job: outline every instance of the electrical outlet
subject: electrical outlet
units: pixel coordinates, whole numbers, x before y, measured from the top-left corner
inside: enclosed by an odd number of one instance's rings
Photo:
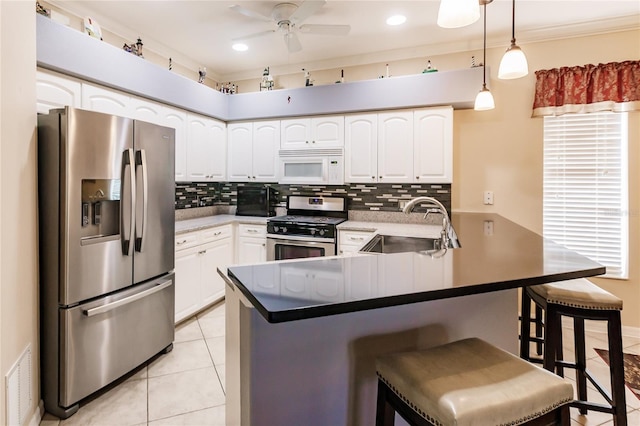
[[[484,235],[487,236],[492,236],[494,231],[494,222],[491,220],[485,220],[484,223]]]
[[[493,205],[494,203],[494,196],[493,191],[484,191],[484,198],[483,196],[484,204],[487,205]]]

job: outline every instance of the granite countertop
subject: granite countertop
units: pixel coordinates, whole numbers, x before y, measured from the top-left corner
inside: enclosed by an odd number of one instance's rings
[[[175,231],[176,235],[182,234],[187,232],[191,232],[232,223],[257,224],[266,224],[268,217],[239,216],[228,214],[219,214],[210,216],[175,221]]]
[[[605,268],[583,256],[562,247],[525,228],[498,215],[479,213],[453,213],[452,222],[462,247],[433,255],[428,253],[366,254],[344,257],[327,257],[274,262],[255,265],[231,266],[225,272],[229,284],[238,289],[269,323],[284,322],[412,303],[455,297],[604,274]],[[357,223],[340,224],[342,229],[381,231],[387,224],[368,224],[352,229]],[[388,224],[389,231],[413,228]],[[425,231],[434,229],[439,232],[439,226],[420,225]]]

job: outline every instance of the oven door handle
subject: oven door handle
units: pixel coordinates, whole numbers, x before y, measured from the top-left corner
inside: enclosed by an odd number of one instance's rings
[[[268,239],[280,242],[296,242],[319,243],[335,243],[335,239],[333,238],[314,237],[298,236],[293,235],[289,236],[284,236],[268,234],[266,239]]]

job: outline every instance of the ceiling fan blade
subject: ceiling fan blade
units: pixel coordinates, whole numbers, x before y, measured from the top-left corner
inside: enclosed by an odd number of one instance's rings
[[[249,39],[256,38],[265,35],[274,33],[277,30],[265,30],[267,31],[263,31],[256,33],[240,37],[234,38],[233,37],[232,41],[243,41]]]
[[[299,51],[303,49],[300,42],[297,36],[294,32],[289,32],[284,34],[284,40],[286,45],[289,52],[290,53],[294,53]]]
[[[347,35],[350,31],[350,25],[332,25],[310,24],[306,24],[299,27],[299,31],[303,33],[317,34],[322,35],[334,35],[343,36]]]
[[[229,8],[234,11],[248,17],[268,22],[272,22],[272,18],[270,17],[254,11],[250,10],[238,5],[233,5],[229,7]]]
[[[289,22],[290,21],[295,24],[298,24],[306,19],[315,13],[321,8],[323,7],[327,0],[307,0],[302,2],[289,18]]]

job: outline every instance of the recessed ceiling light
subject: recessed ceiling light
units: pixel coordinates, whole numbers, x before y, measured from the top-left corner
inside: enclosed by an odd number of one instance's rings
[[[403,15],[394,15],[386,19],[387,26],[388,25],[393,26],[400,25],[406,22],[406,17]]]
[[[246,51],[248,50],[248,46],[246,44],[242,43],[236,43],[232,45],[232,47],[234,50],[242,52],[242,51]]]

